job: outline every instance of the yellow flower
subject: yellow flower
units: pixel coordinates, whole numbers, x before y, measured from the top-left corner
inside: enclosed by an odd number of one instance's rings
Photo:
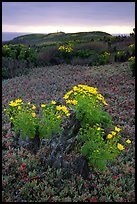
[[[22,101],[22,99],[16,99],[15,102],[17,103],[21,103]]]
[[[56,110],[61,110],[62,108],[59,104],[57,107],[56,105]]]
[[[52,99],[51,104],[55,105],[53,104],[56,104],[56,101],[53,101]]]
[[[97,130],[101,130],[100,126],[99,128],[98,126]]]
[[[58,114],[57,119],[61,118],[60,114],[59,116]]]
[[[77,104],[77,100],[67,100],[66,102],[67,104],[71,104],[76,105]]]
[[[119,150],[123,150],[124,149],[123,144],[122,146],[119,142],[117,146],[117,147]]]
[[[112,131],[111,133],[114,137],[116,134],[116,132]]]
[[[62,106],[61,108],[63,112],[68,112],[67,107],[66,106]]]
[[[30,102],[28,102],[28,105],[30,105]]]
[[[4,110],[5,111],[6,111],[5,107]]]
[[[41,106],[43,109],[46,105],[45,104],[41,104]]]
[[[121,129],[117,127],[115,127],[115,131],[119,132]]]
[[[129,139],[125,141],[129,144],[131,143],[131,140],[130,141]]]
[[[34,111],[32,114],[32,117],[36,117],[36,113]]]
[[[32,108],[32,110],[35,110],[36,108],[37,107],[33,105]]]
[[[102,100],[102,101],[104,105],[108,105],[105,100]]]
[[[21,106],[18,106],[18,110],[21,110]]]
[[[67,95],[66,93],[63,98],[66,99],[70,98],[69,97],[68,93]]]
[[[70,117],[70,113],[66,113],[67,118],[69,115]]]
[[[70,95],[73,91],[71,90],[65,94],[63,98],[66,99],[68,99]]]
[[[109,139],[111,139],[113,137],[112,134],[108,134],[107,137]]]
[[[131,56],[128,60],[130,61],[134,61],[135,60],[135,56]]]
[[[9,104],[9,106],[13,106],[12,107],[19,105],[15,102],[11,101]]]

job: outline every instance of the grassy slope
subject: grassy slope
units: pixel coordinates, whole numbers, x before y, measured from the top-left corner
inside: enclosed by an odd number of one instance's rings
[[[9,101],[20,97],[25,101],[30,101],[37,105],[46,101],[53,99],[61,99],[64,93],[69,90],[75,85],[80,83],[89,85],[98,88],[98,91],[104,95],[109,106],[105,109],[112,115],[114,123],[121,128],[122,141],[129,138],[132,142],[128,149],[125,149],[123,153],[123,157],[119,157],[113,166],[110,166],[108,171],[103,173],[95,171],[92,171],[92,180],[87,181],[92,189],[85,187],[80,190],[83,195],[79,195],[78,187],[76,185],[72,186],[73,194],[62,197],[61,192],[63,193],[63,189],[62,185],[66,185],[69,189],[74,183],[74,178],[65,179],[63,184],[58,188],[60,189],[58,194],[45,200],[51,201],[54,197],[54,201],[65,201],[66,197],[70,201],[88,201],[88,196],[93,197],[93,200],[98,201],[113,201],[118,202],[120,201],[135,202],[135,191],[134,187],[135,181],[135,127],[135,81],[132,77],[127,62],[123,63],[118,63],[97,67],[80,66],[62,65],[33,69],[31,73],[27,76],[15,77],[15,78],[4,81],[2,85],[3,106],[9,103]],[[9,189],[4,191],[4,200],[8,200],[13,201],[17,199],[13,194],[13,184],[15,189],[19,188],[22,189],[24,188],[22,184],[18,185],[18,176],[12,184],[10,182],[6,185],[3,180],[4,189]],[[38,181],[36,192],[34,191],[38,198],[32,196],[32,201],[37,199],[42,201],[42,192],[39,186],[43,185],[42,181]],[[3,172],[8,172],[4,175],[10,174],[13,178],[14,173],[10,171],[12,169],[4,166]],[[48,172],[45,181],[51,183],[52,179],[52,172]],[[20,196],[25,200],[29,199],[28,195],[24,195],[22,190]],[[53,186],[49,184],[45,187],[51,192],[50,188]],[[5,117],[3,114],[3,123],[7,122]],[[12,160],[9,159],[9,166],[12,165]],[[96,187],[91,186],[93,182]],[[5,135],[3,127],[3,137]],[[25,155],[21,155],[24,159]],[[39,196],[36,194],[40,192]],[[3,161],[3,162],[5,166],[5,161]],[[55,182],[53,177],[53,183]],[[67,185],[69,182],[69,188]]]
[[[105,32],[97,31],[93,31],[95,32],[88,32],[70,33],[65,33],[61,32],[57,33],[43,34],[31,34],[17,37],[10,41],[8,41],[15,44],[18,43],[34,45],[32,44],[37,44],[48,43],[46,44],[52,43],[50,44],[57,42],[61,42],[67,40],[80,40],[82,39],[87,41],[88,40],[100,38],[103,38],[105,36],[111,36],[111,35]]]

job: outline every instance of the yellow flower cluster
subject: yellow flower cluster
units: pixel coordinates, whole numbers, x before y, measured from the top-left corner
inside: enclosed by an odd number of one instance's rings
[[[108,52],[106,52],[103,54],[110,55],[110,53]]]
[[[135,60],[135,56],[131,56],[128,60],[130,61],[134,61]]]
[[[22,99],[17,99],[14,101],[10,101],[9,106],[14,107],[20,105],[21,102],[22,104]]]
[[[135,44],[131,44],[127,47],[132,48],[136,45]]]
[[[76,105],[77,104],[77,100],[67,100],[66,103],[69,104]]]
[[[63,98],[66,99],[68,99],[70,96],[72,92],[74,95],[80,94],[84,95],[89,96],[95,95],[96,96],[98,100],[103,101],[101,102],[105,105],[108,105],[105,100],[103,96],[97,92],[97,88],[91,87],[87,85],[78,84],[78,86],[74,86],[72,90],[66,93]]]
[[[110,135],[110,132],[107,136],[108,139],[110,139],[114,136],[116,136],[116,135],[121,129],[117,127],[115,127],[115,131],[112,131]]]
[[[71,93],[73,93],[73,91],[71,90],[65,94],[63,98],[66,99],[68,99]]]
[[[62,46],[61,45],[58,49],[58,50],[67,52],[68,53],[72,52],[74,50],[72,48],[67,46],[68,47]]]
[[[116,136],[117,133],[122,129],[118,128],[118,127],[115,127],[115,131],[112,131],[111,134],[109,134],[107,136],[108,139],[111,139],[113,136]],[[117,148],[121,151],[121,150],[124,150],[124,146],[119,143],[117,144]],[[130,144],[132,142],[128,139],[128,140],[126,140],[126,143]],[[115,132],[116,131],[116,132]]]
[[[64,106],[58,105],[57,107],[56,105],[56,110],[60,111],[60,110],[64,112],[66,115],[66,116],[70,116],[70,114],[66,106]]]
[[[110,56],[110,53],[106,52],[105,51],[103,55]]]

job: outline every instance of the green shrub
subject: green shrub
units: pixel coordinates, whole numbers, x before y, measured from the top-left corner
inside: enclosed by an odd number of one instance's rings
[[[31,48],[21,44],[18,44],[14,45],[10,44],[8,45],[4,45],[2,48],[2,56],[5,57],[9,57],[13,59],[24,61],[27,61],[29,63],[33,63],[35,66],[36,62],[36,54],[35,50]]]
[[[94,56],[96,53],[96,51],[87,49],[88,50],[79,50],[75,52],[74,56],[77,56],[83,58],[87,58],[91,56]]]
[[[124,149],[124,146],[119,143],[120,136],[118,133],[121,129],[117,127],[116,126],[114,130],[114,124],[112,123],[112,119],[110,115],[106,112],[103,109],[103,105],[108,105],[102,95],[98,93],[97,88],[90,87],[86,85],[83,85],[79,84],[78,86],[74,86],[73,89],[68,92],[64,95],[64,100],[65,98],[66,102],[74,112],[76,115],[77,120],[80,122],[81,126],[79,133],[79,140],[82,141],[82,146],[80,151],[87,157],[89,164],[89,166],[98,168],[102,170],[106,169],[108,167],[106,167],[108,160],[113,161],[119,153],[120,151]],[[107,128],[112,129],[112,130],[109,134],[105,133],[104,129],[106,129]]]
[[[70,63],[71,58],[73,50],[74,49],[70,46],[66,46],[63,45],[59,46],[58,51],[59,49],[59,52],[57,56],[64,60],[66,63]]]
[[[135,75],[135,56],[134,58],[133,56],[129,58],[129,65],[132,72],[132,76],[134,77]]]
[[[106,52],[105,52],[99,55],[99,63],[100,65],[104,65],[108,63],[109,63],[110,59],[110,53]]]
[[[37,107],[29,102],[24,104],[21,98],[10,102],[8,107],[4,110],[8,115],[10,119],[13,124],[14,131],[22,137],[24,138],[28,137],[33,140],[37,137],[40,139],[47,138],[52,138],[55,134],[60,133],[63,129],[63,125],[67,118],[73,113],[76,119],[80,124],[78,128],[77,133],[73,137],[78,136],[77,142],[79,142],[80,149],[78,150],[85,156],[86,156],[90,167],[95,168],[93,167],[103,170],[108,167],[107,166],[108,161],[114,160],[119,153],[124,149],[124,146],[121,144],[119,142],[121,136],[119,134],[120,128],[114,127],[111,116],[104,109],[104,105],[108,105],[102,95],[98,93],[97,88],[92,87],[85,85],[79,84],[78,86],[74,86],[73,89],[66,93],[63,98],[65,99],[67,106],[63,105],[57,105],[55,100],[48,104],[42,104],[37,114]],[[106,128],[113,130],[109,134],[105,132]],[[127,143],[132,143],[129,139]]]
[[[131,44],[128,46],[129,50],[130,56],[135,56],[135,44]]]
[[[126,52],[124,51],[118,51],[115,55],[115,62],[124,62],[128,60],[128,57]]]

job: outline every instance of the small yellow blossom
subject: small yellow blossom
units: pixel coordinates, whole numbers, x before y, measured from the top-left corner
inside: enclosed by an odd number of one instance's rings
[[[115,127],[115,131],[119,132],[121,129],[117,127]]]
[[[131,56],[128,60],[130,61],[134,61],[135,60],[135,56]]]
[[[120,143],[119,144],[118,142],[117,148],[120,150],[124,150],[123,144],[122,146]]]
[[[109,139],[111,139],[113,137],[112,134],[108,134],[107,137]]]
[[[56,103],[57,102],[53,100],[52,99],[51,104],[55,105]]]
[[[99,128],[98,126],[97,130],[101,130],[100,126]]]
[[[129,144],[131,143],[131,140],[130,141],[129,139],[125,141]]]
[[[21,103],[22,101],[22,99],[16,99],[15,102],[17,103]]]
[[[21,106],[18,106],[18,110],[21,110]]]
[[[32,114],[32,117],[36,117],[36,113],[34,111]]]
[[[28,102],[28,105],[30,105],[30,102]]]
[[[70,113],[66,113],[66,116],[69,117],[70,115]]]
[[[58,114],[57,119],[60,119],[62,117],[59,115]]]
[[[36,108],[37,107],[33,105],[32,108],[32,110],[35,110]]]
[[[6,111],[5,107],[4,110],[5,111]]]
[[[9,104],[9,106],[10,106],[14,107],[18,105],[16,102],[11,101]]]
[[[59,104],[57,107],[56,105],[56,110],[61,110],[62,108]]]
[[[108,105],[104,99],[103,101],[102,101],[104,105]]]
[[[45,104],[41,104],[42,109],[43,108],[47,106]]]
[[[66,103],[69,104],[76,105],[77,104],[77,100],[67,100]]]
[[[116,134],[116,132],[112,131],[111,133],[114,137]]]

